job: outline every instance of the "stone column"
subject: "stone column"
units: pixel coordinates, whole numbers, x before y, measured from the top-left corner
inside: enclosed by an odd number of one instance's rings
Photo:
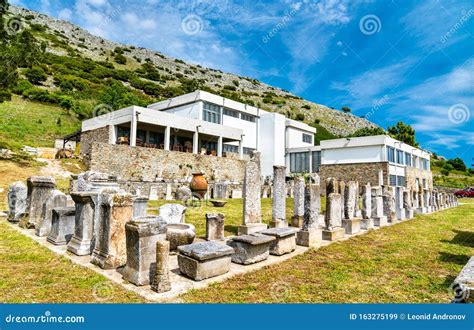
[[[406,219],[406,211],[404,207],[403,198],[403,189],[402,187],[399,187],[395,188],[395,205],[396,215],[397,219],[401,221]]]
[[[360,188],[359,183],[360,182],[356,181],[356,193],[354,210],[354,217],[359,219],[362,218],[362,217],[361,211],[359,206]]]
[[[392,190],[391,187],[382,187],[383,195],[382,194],[383,200],[383,213],[387,218],[388,223],[392,223],[392,224],[396,222],[395,206],[394,199],[394,195]]]
[[[13,223],[16,223],[20,221],[20,218],[24,217],[27,213],[28,201],[28,190],[26,185],[22,181],[17,181],[9,186],[8,193],[7,192],[9,210],[7,220]]]
[[[170,126],[166,126],[165,128],[164,137],[164,150],[170,150],[170,144],[171,128]]]
[[[360,230],[360,218],[355,218],[355,206],[357,202],[357,197],[358,193],[357,184],[355,181],[349,181],[345,187],[344,196],[344,214],[345,216],[342,222],[346,234],[351,235],[358,233]]]
[[[346,184],[345,182],[341,180],[342,181],[338,181],[338,189],[337,193],[340,193],[341,197],[341,218],[344,219],[345,217],[345,198]]]
[[[72,192],[71,196],[75,203],[76,208],[75,217],[75,229],[74,234],[70,242],[68,243],[67,250],[79,256],[86,255],[90,255],[92,251],[93,238],[94,234],[94,204],[93,197],[94,193],[84,192]]]
[[[200,128],[196,127],[196,130],[193,135],[193,152],[194,154],[198,154],[199,152],[199,129]]]
[[[101,202],[96,209],[99,213],[98,222],[99,230],[96,238],[91,260],[92,263],[104,269],[113,269],[125,265],[126,261],[125,224],[133,219],[133,199],[131,194],[102,194]]]
[[[261,191],[260,155],[260,152],[252,152],[250,161],[246,164],[243,188],[243,224],[238,229],[238,234],[241,235],[254,233],[266,229],[268,226],[262,223],[261,210],[261,201],[260,197]]]
[[[158,293],[166,292],[171,290],[171,285],[169,277],[169,260],[170,242],[163,240],[158,240],[156,243],[156,258],[155,275],[152,282],[151,287],[152,290]]]
[[[374,220],[374,228],[386,226],[388,224],[387,219],[387,218],[384,214],[384,204],[382,191],[382,187],[374,187],[373,186],[371,195],[372,201],[371,200],[372,208],[372,217]]]
[[[221,136],[218,137],[217,148],[217,155],[218,157],[222,157],[223,143],[223,137]]]
[[[425,200],[423,190],[419,190],[417,193],[418,208],[415,211],[416,214],[424,214],[427,212],[425,204]]]
[[[242,160],[243,158],[243,140],[242,142],[243,136],[241,136],[241,141],[240,139],[238,147],[239,159]]]
[[[338,181],[334,178],[327,178],[326,181],[326,207],[325,220],[325,224],[326,228],[328,227],[329,215],[327,210],[329,210],[329,202],[328,197],[331,193],[335,193],[338,194],[339,192],[339,186]],[[341,207],[341,218],[342,220],[343,208],[343,207]]]
[[[147,209],[148,199],[147,197],[135,196],[133,199],[133,218],[144,217],[147,215]]]
[[[75,225],[75,207],[60,207],[58,208],[54,208],[52,214],[52,224],[50,233],[48,234],[47,241],[55,245],[66,245],[70,240],[74,233]]]
[[[51,230],[52,222],[52,212],[53,208],[59,207],[63,207],[67,206],[67,196],[59,190],[53,190],[50,194],[48,198],[44,203],[42,209],[42,215],[35,227],[35,234],[40,237],[47,236]]]
[[[125,225],[126,237],[126,245],[127,257],[126,265],[122,271],[122,275],[124,279],[138,286],[148,285],[154,277],[150,270],[152,266],[156,261],[156,244],[158,240],[165,240],[165,234],[166,223],[158,217],[148,216],[148,217],[135,219],[129,222]]]
[[[272,203],[272,219],[270,223],[270,227],[287,227],[286,216],[286,177],[286,166],[273,166],[273,180]]]
[[[403,191],[403,205],[405,212],[405,219],[412,219],[413,217],[413,210],[411,198],[411,192],[408,188],[408,190]]]
[[[303,176],[298,176],[294,178],[295,183],[294,186],[294,214],[292,220],[292,226],[294,227],[301,228],[303,224],[303,220],[305,211],[304,207],[305,193],[305,180]]]
[[[374,222],[372,216],[372,206],[371,187],[370,183],[366,183],[368,184],[362,186],[361,188],[362,196],[362,207],[361,212],[362,218],[360,223],[361,225],[361,229],[367,230],[374,229]]]
[[[342,206],[341,201],[341,195],[337,193],[330,193],[327,196],[327,205],[325,223],[326,221],[326,226],[322,233],[322,237],[323,239],[332,241],[340,239],[344,237],[345,230],[342,226],[342,214],[341,210]]]
[[[297,233],[297,237],[296,241],[298,245],[310,247],[308,246],[320,246],[322,238],[322,234],[319,223],[320,201],[320,184],[309,183],[305,186],[304,205],[304,219],[302,229]]]
[[[224,224],[225,222],[224,218],[224,214],[219,213],[215,214],[207,213],[206,216],[206,240],[224,240],[224,232],[225,228]]]
[[[21,222],[20,226],[27,228],[35,228],[36,226],[42,219],[43,205],[49,197],[51,193],[55,188],[56,184],[54,178],[47,176],[33,176],[28,178],[27,182],[28,190],[29,208],[28,213],[29,215],[27,221],[25,223]]]

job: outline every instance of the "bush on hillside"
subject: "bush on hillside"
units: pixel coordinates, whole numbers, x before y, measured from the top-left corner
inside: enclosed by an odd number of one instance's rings
[[[47,80],[48,76],[44,70],[44,69],[38,66],[32,66],[34,67],[24,70],[25,77],[33,84],[38,85]]]

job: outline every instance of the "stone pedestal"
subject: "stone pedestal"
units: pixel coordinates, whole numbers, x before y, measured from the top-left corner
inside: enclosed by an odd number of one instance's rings
[[[47,176],[33,176],[27,179],[28,193],[29,205],[28,216],[28,220],[25,225],[26,228],[35,228],[38,223],[42,220],[43,206],[56,186],[54,178]]]
[[[269,223],[269,227],[272,228],[287,228],[288,226],[288,222],[287,224],[286,220],[271,220]]]
[[[151,287],[152,290],[159,293],[166,292],[171,290],[171,285],[169,277],[169,258],[170,246],[168,241],[156,241],[156,256],[155,275],[152,282]]]
[[[251,264],[263,261],[267,259],[269,255],[270,245],[276,238],[270,236],[259,234],[255,234],[251,235],[243,235],[234,237],[226,243],[235,250],[232,256],[232,262],[245,265]]]
[[[400,208],[396,209],[396,216],[398,221],[401,221],[406,220],[406,212],[404,208]]]
[[[234,252],[233,248],[223,244],[220,244],[214,241],[210,241],[206,242],[201,242],[179,247],[178,263],[181,273],[196,281],[200,281],[208,278],[213,277],[227,273],[230,269],[231,261],[231,257]]]
[[[133,199],[131,194],[104,194],[101,199],[101,203],[97,209],[100,213],[98,219],[99,230],[96,239],[95,247],[92,254],[91,263],[95,264],[104,269],[111,269],[123,266],[126,262],[126,247],[125,224],[133,219]]]
[[[250,161],[246,163],[243,187],[243,220],[242,224],[238,229],[238,234],[242,235],[254,233],[267,227],[262,223],[261,210],[261,182],[260,159],[260,152],[252,152]]]
[[[146,197],[138,196],[140,197],[134,197],[133,202],[133,218],[136,218],[143,217],[147,216],[147,206],[149,199]]]
[[[360,222],[361,219],[353,218],[355,219],[344,219],[342,220],[343,228],[345,229],[345,233],[349,235],[352,235],[357,233],[360,232],[361,227]]]
[[[303,227],[304,217],[302,216],[293,216],[291,220],[291,226],[297,228],[301,228]]]
[[[67,207],[67,196],[60,191],[55,189],[51,192],[49,196],[43,205],[42,210],[42,215],[35,227],[35,234],[40,237],[47,236],[51,230],[52,220],[52,214],[53,208],[60,207]]]
[[[374,222],[373,218],[368,218],[366,219],[361,219],[360,222],[360,228],[364,230],[371,230],[375,228]]]
[[[124,279],[138,286],[148,285],[154,276],[154,271],[156,259],[156,244],[158,240],[165,240],[165,227],[166,223],[159,217],[147,216],[147,217],[135,219],[125,225],[126,237],[127,261],[122,273]]]
[[[382,216],[380,217],[373,217],[375,227],[381,227],[388,226],[388,220],[386,216]]]
[[[238,235],[247,235],[256,233],[261,231],[267,229],[267,225],[263,223],[256,223],[252,224],[242,225],[238,227]]]
[[[72,192],[71,196],[76,204],[75,219],[75,229],[74,234],[71,240],[68,244],[67,250],[79,256],[91,254],[93,236],[94,232],[94,206],[93,197],[94,193],[82,192]]]
[[[425,207],[420,207],[416,209],[415,209],[414,213],[417,214],[426,214],[427,212],[427,208]]]
[[[22,181],[18,181],[9,186],[7,195],[8,199],[8,204],[9,208],[7,220],[10,222],[15,223],[19,222],[21,218],[27,215],[28,201],[27,196],[28,198],[28,190],[26,185]]]
[[[304,177],[299,176],[294,178],[294,214],[291,221],[291,226],[298,228],[302,228],[304,219],[305,210],[304,206],[305,202],[305,181]]]
[[[224,218],[224,214],[219,213],[217,214],[213,214],[207,213],[206,216],[206,240],[222,240],[226,237],[224,237],[225,228],[224,223],[225,223]]]
[[[270,254],[280,256],[285,254],[290,253],[296,249],[296,234],[297,230],[290,228],[272,228],[260,232],[261,234],[270,236],[275,237],[275,240],[271,242],[270,250]]]
[[[283,228],[288,226],[286,219],[286,167],[282,166],[273,166],[273,179],[272,202],[272,219],[270,222],[270,228]]]
[[[342,228],[335,228],[331,230],[324,229],[322,232],[322,236],[323,240],[334,241],[340,240],[340,239],[344,238],[345,234],[345,229],[341,227]]]
[[[47,238],[47,241],[55,245],[66,245],[71,239],[73,235],[75,226],[75,214],[76,210],[75,207],[61,207],[59,208],[54,208],[52,214],[52,225],[51,230]]]
[[[300,246],[311,247],[319,247],[321,246],[322,238],[322,230],[319,228],[311,228],[313,229],[305,230],[301,230],[297,232],[296,240],[296,244]]]

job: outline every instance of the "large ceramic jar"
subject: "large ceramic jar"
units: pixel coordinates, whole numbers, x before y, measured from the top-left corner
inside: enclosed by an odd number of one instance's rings
[[[192,192],[197,194],[200,198],[204,198],[205,194],[207,193],[208,187],[208,183],[206,179],[205,178],[203,173],[192,173],[193,177],[191,182],[190,184],[190,188]]]

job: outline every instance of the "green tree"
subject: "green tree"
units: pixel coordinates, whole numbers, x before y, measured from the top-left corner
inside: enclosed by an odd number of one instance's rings
[[[129,106],[134,105],[143,105],[143,101],[129,89],[120,82],[113,80],[109,85],[103,92],[100,96],[99,99],[100,102],[109,106],[116,110]]]
[[[386,133],[386,131],[380,127],[368,128],[370,127],[365,127],[355,131],[353,134],[349,135],[349,137],[361,137],[366,136],[385,135]]]
[[[404,122],[400,121],[395,125],[390,127],[388,127],[388,133],[394,138],[400,141],[410,145],[414,147],[418,147],[420,145],[416,142],[415,135],[415,131],[411,126],[411,125],[403,123]]]
[[[351,111],[351,110],[348,106],[344,106],[340,109],[345,113],[350,113]]]
[[[453,169],[461,171],[466,171],[467,169],[467,167],[464,162],[461,158],[457,157],[458,158],[451,159],[446,162],[451,165],[453,168]]]
[[[25,70],[24,73],[26,78],[33,84],[39,85],[42,82],[46,81],[46,80],[48,76],[45,72],[44,69],[38,66],[32,66],[34,67]]]

